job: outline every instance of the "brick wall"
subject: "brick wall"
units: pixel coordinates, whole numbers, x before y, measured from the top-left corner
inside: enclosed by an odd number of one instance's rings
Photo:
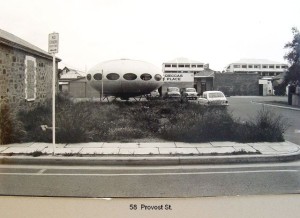
[[[227,95],[249,95],[258,96],[259,94],[259,83],[258,85],[259,75],[257,74],[239,74],[219,73],[215,73],[214,84],[214,90],[219,90],[223,92]]]
[[[51,98],[52,94],[52,60],[40,57],[31,53],[12,48],[2,44],[0,44],[0,103],[7,102],[12,106],[17,107],[23,105],[30,105],[38,103],[43,103],[47,98]]]

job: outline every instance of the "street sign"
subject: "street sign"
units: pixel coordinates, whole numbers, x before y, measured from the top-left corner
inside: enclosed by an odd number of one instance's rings
[[[50,33],[48,39],[49,39],[48,42],[48,52],[52,54],[58,53],[59,39],[59,34],[57,33]]]
[[[194,74],[192,73],[164,73],[164,82],[194,82]]]

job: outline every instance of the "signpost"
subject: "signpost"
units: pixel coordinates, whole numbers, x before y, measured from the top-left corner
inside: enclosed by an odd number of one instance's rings
[[[53,68],[52,87],[52,132],[53,150],[53,155],[55,155],[55,146],[56,148],[55,141],[55,92],[56,74],[56,69],[55,58],[55,54],[58,53],[59,38],[59,34],[57,33],[50,33],[48,39],[48,53],[49,53],[53,55]]]

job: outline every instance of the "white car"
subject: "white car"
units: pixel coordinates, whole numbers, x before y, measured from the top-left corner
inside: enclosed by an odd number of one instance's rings
[[[204,91],[202,97],[198,98],[198,103],[202,105],[207,105],[207,106],[211,105],[228,106],[228,101],[223,92],[219,91],[206,91],[205,93]]]

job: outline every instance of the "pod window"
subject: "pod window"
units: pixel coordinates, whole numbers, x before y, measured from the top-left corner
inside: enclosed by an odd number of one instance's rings
[[[123,78],[126,80],[135,80],[137,77],[137,75],[133,73],[128,73],[124,74]]]
[[[141,75],[140,78],[145,81],[147,81],[151,79],[153,77],[149,74],[145,73]]]
[[[109,80],[118,80],[120,78],[119,74],[115,73],[110,73],[105,77]]]
[[[93,74],[95,75],[93,76],[95,80],[102,80],[102,74],[100,73],[95,73],[97,74]]]
[[[91,80],[91,74],[87,74],[87,80]]]
[[[156,74],[154,77],[156,81],[160,81],[162,78],[163,77],[159,74]]]

